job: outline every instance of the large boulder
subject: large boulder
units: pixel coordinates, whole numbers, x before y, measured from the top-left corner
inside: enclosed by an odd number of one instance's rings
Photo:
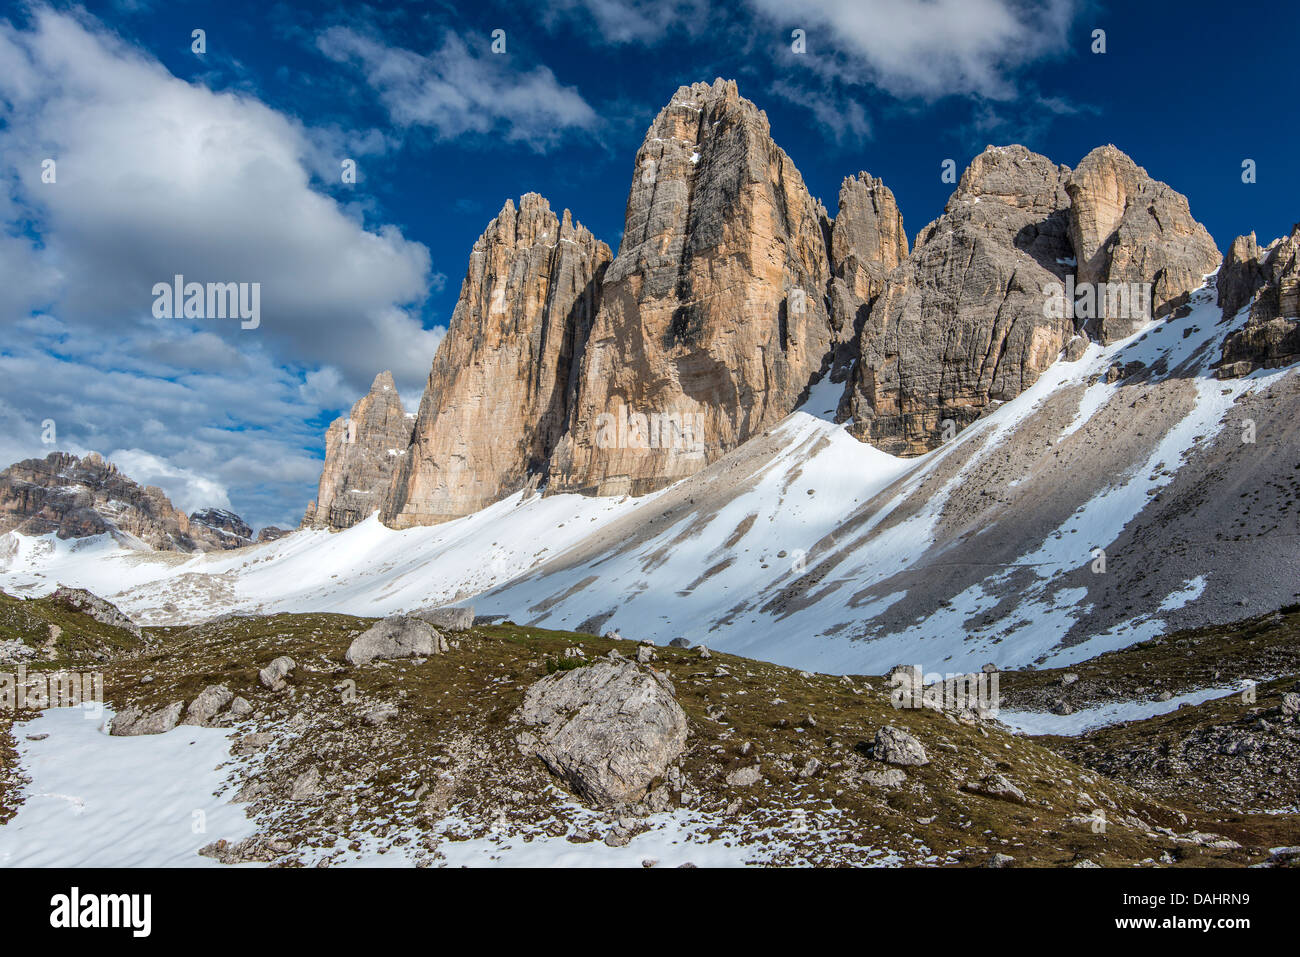
[[[289,656],[279,656],[267,666],[259,671],[259,679],[262,685],[273,691],[279,691],[285,688],[287,683],[286,679],[296,667],[296,662]]]
[[[347,650],[345,659],[354,666],[364,665],[376,660],[431,656],[446,650],[446,641],[432,625],[419,618],[408,616],[392,616],[379,622],[355,638]]]
[[[639,802],[655,778],[662,776],[685,749],[688,719],[676,700],[674,687],[665,675],[625,659],[603,659],[593,664],[543,678],[529,688],[516,717],[535,731],[521,736],[523,746],[538,756],[580,796],[596,805],[609,806]]]

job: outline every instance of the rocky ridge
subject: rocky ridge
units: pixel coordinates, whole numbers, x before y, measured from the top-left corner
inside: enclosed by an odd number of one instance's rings
[[[95,452],[80,458],[69,453],[54,452],[42,459],[26,459],[0,472],[0,535],[14,531],[31,537],[53,533],[61,539],[80,538],[108,533],[127,541],[164,551],[211,551],[237,548],[254,543],[253,530],[234,513],[221,509],[202,509],[188,516],[174,507],[160,488],[139,485]]]

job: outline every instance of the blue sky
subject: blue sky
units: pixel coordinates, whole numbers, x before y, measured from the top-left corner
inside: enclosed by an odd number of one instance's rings
[[[768,113],[774,136],[833,215],[841,179],[861,169],[882,177],[896,194],[911,236],[940,213],[953,187],[939,178],[945,158],[962,168],[985,144],[1018,142],[1071,166],[1093,147],[1110,141],[1183,194],[1221,247],[1251,229],[1267,242],[1300,220],[1294,82],[1287,79],[1300,15],[1287,4],[1271,7],[1268,21],[1207,3],[842,0],[554,0],[534,3],[304,4],[122,0],[81,5],[8,4],[0,15],[0,289],[0,459],[46,454],[41,423],[55,421],[59,448],[108,454],[130,475],[162,487],[186,510],[209,504],[235,508],[255,525],[296,523],[318,477],[324,426],[365,389],[375,372],[391,367],[411,408],[454,303],[471,244],[506,199],[533,189],[617,248],[634,154],[651,119],[679,85],[725,76]],[[231,322],[154,319],[149,287],[178,271],[193,279],[262,281],[264,324],[250,332]],[[357,184],[341,182],[342,160],[356,161]],[[1255,160],[1258,181],[1242,183],[1242,160]],[[56,182],[41,181],[43,160],[56,160]],[[192,52],[193,30],[205,30],[206,53]],[[1092,53],[1095,29],[1105,30],[1106,53]],[[505,53],[492,52],[493,30],[504,30]],[[792,30],[803,30],[805,53],[792,50]]]

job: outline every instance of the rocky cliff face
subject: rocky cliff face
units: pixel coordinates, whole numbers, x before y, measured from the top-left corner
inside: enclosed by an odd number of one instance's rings
[[[237,546],[219,542],[216,533],[206,528],[196,534],[189,517],[175,508],[159,487],[141,487],[94,452],[80,459],[72,454],[55,452],[42,459],[27,459],[0,472],[0,534],[15,531],[32,536],[53,533],[64,540],[106,533],[125,533],[156,549],[185,551],[218,549]],[[251,532],[235,515],[230,517],[250,536]]]
[[[1094,149],[1079,164],[1065,185],[1070,198],[1070,237],[1078,260],[1077,283],[1126,283],[1150,284],[1145,314],[1116,315],[1114,310],[1088,321],[1089,332],[1104,344],[1128,336],[1146,319],[1162,316],[1187,303],[1189,296],[1219,264],[1221,256],[1207,230],[1192,218],[1186,198],[1165,184],[1154,180],[1113,144]]]
[[[865,172],[844,180],[839,194],[838,209],[831,232],[830,263],[833,277],[830,283],[829,298],[831,323],[837,347],[831,377],[833,382],[842,382],[850,372],[852,362],[858,358],[858,340],[870,308],[884,288],[888,275],[908,258],[908,241],[894,195],[882,181]]]
[[[379,509],[389,488],[396,465],[407,452],[413,429],[412,419],[405,413],[391,373],[385,370],[375,378],[369,392],[352,407],[349,415],[335,420],[327,430],[325,460],[316,500],[309,505],[302,522],[303,527],[341,529],[350,527]]]
[[[890,274],[863,324],[859,339],[859,358],[843,408],[854,418],[853,434],[893,454],[918,454],[936,446],[943,438],[978,418],[991,402],[1010,399],[1029,386],[1056,357],[1074,331],[1074,321],[1063,313],[1052,319],[1044,313],[1045,289],[1062,284],[1071,252],[1066,218],[1068,169],[1018,146],[985,149],[967,169],[941,217],[922,230],[909,259]]]
[[[1219,374],[1224,377],[1241,376],[1261,367],[1276,367],[1300,360],[1300,224],[1296,224],[1290,236],[1280,238],[1261,250],[1254,235],[1238,237],[1227,254],[1217,280],[1220,304],[1226,318],[1233,316],[1250,302],[1250,313],[1246,325],[1226,338]]]
[[[530,193],[522,196],[518,209],[509,200],[476,243],[448,331],[435,356],[407,454],[400,457],[382,510],[382,521],[396,528],[431,524],[470,514],[541,478],[570,417],[572,400],[577,390],[576,367],[599,303],[601,278],[611,256],[609,248],[572,220],[567,209],[557,218],[543,197]]]
[[[767,116],[738,94],[735,82],[720,81],[680,88],[652,124],[638,153],[619,253],[605,274],[600,306],[583,359],[579,391],[570,430],[553,462],[552,489],[606,493],[644,493],[692,473],[790,412],[829,354],[834,337],[824,297],[831,271],[827,253],[829,220],[822,206],[810,196],[792,160],[771,140]]]
[[[842,419],[853,418],[853,434],[893,454],[908,455],[928,451],[993,407],[1029,388],[1077,332],[1106,343],[1130,335],[1142,324],[1182,306],[1220,259],[1207,230],[1191,218],[1186,198],[1155,180],[1112,145],[1095,149],[1072,171],[1020,146],[988,147],[965,172],[943,215],[923,230],[907,262],[885,278],[858,336],[859,361],[839,412]]]

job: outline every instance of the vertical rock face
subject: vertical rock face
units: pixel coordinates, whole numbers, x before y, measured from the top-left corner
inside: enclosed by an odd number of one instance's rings
[[[1202,285],[1204,275],[1213,271],[1222,257],[1206,229],[1192,218],[1186,198],[1165,184],[1156,181],[1119,149],[1107,144],[1092,151],[1079,164],[1065,185],[1070,198],[1070,235],[1078,260],[1077,283],[1150,283],[1149,309],[1142,315],[1106,315],[1088,321],[1088,332],[1104,343],[1130,335],[1145,320],[1167,314],[1186,302],[1190,292]]]
[[[600,280],[611,257],[609,248],[572,220],[567,209],[558,219],[543,197],[530,193],[523,196],[518,209],[509,201],[475,244],[458,302],[432,365],[408,452],[398,462],[381,515],[383,522],[397,528],[437,523],[470,514],[539,479],[570,418],[576,366],[599,302]]]
[[[337,418],[327,430],[325,460],[316,500],[308,506],[301,526],[338,530],[351,527],[381,507],[397,463],[406,455],[414,424],[404,410],[391,373],[385,371],[376,376],[368,393],[353,406],[349,416]]]
[[[966,170],[943,215],[922,231],[909,258],[889,275],[863,323],[858,342],[859,357],[840,414],[854,418],[854,435],[893,454],[918,454],[938,445],[947,419],[959,429],[978,418],[991,402],[1010,399],[1028,387],[1055,358],[1074,331],[1074,321],[1064,315],[1052,319],[1044,307],[1049,288],[1062,282],[1071,251],[1068,234],[1066,181],[1070,170],[1019,146],[986,148]]]
[[[882,181],[861,171],[857,176],[846,178],[841,186],[838,210],[831,233],[830,262],[833,275],[829,291],[830,318],[836,343],[835,361],[830,375],[832,382],[842,382],[849,373],[851,363],[858,358],[858,341],[870,307],[883,289],[888,274],[908,258],[908,241],[894,195]]]
[[[1218,294],[1218,304],[1222,309],[1225,318],[1231,318],[1252,299],[1256,292],[1266,281],[1263,270],[1262,255],[1254,232],[1236,238],[1225,255],[1216,278],[1216,287]]]
[[[1229,335],[1224,342],[1221,376],[1243,375],[1259,367],[1276,367],[1300,361],[1300,224],[1296,224],[1290,236],[1278,239],[1263,249],[1258,248],[1254,234],[1236,239],[1226,258],[1218,276],[1219,301],[1226,317],[1234,316],[1246,303],[1251,303],[1249,318],[1241,329]]]
[[[845,178],[840,190],[838,211],[832,227],[830,249],[831,265],[835,276],[841,278],[858,299],[869,302],[880,289],[886,276],[908,257],[908,242],[901,214],[892,191],[881,180],[861,171],[857,176]]]
[[[791,159],[772,141],[766,116],[738,93],[735,82],[719,81],[680,88],[653,122],[638,153],[619,253],[605,274],[600,310],[589,338],[570,432],[553,460],[551,488],[607,494],[648,492],[697,470],[789,413],[830,351],[833,337],[824,297],[830,272],[827,250],[829,223],[825,211],[809,194]]]

